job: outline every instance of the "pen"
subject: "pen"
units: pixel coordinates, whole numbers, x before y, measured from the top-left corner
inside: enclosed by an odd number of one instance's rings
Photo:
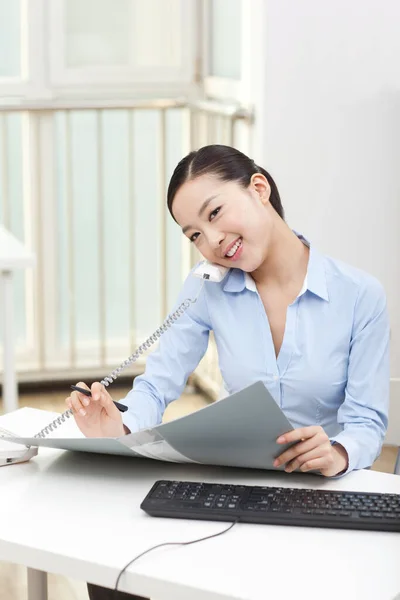
[[[70,386],[72,390],[77,391],[89,397],[91,397],[92,396],[91,391],[74,385]],[[121,411],[119,412],[124,412],[128,410],[128,407],[118,402],[114,401],[115,406]]]

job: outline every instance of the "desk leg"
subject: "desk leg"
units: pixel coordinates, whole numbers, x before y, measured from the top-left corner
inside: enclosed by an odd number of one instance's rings
[[[28,568],[27,570],[28,592],[28,600],[48,600],[47,579],[47,573],[39,570]]]
[[[15,372],[14,349],[14,339],[13,282],[12,271],[2,271],[3,297],[3,409],[5,413],[17,410],[18,406],[18,399],[16,377]]]

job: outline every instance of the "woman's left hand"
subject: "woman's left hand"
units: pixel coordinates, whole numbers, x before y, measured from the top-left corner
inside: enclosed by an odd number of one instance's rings
[[[348,468],[348,457],[347,452],[344,447],[339,444],[332,445],[327,435],[321,426],[307,426],[309,427],[299,428],[289,432],[281,436],[276,440],[278,444],[298,442],[279,456],[274,462],[274,466],[277,467],[286,463],[285,472],[291,472],[298,469],[303,472],[314,470],[319,470],[323,476],[334,476]]]

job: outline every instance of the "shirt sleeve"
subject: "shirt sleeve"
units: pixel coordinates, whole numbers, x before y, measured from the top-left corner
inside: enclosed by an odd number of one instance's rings
[[[201,280],[190,274],[186,280],[177,301],[170,314],[174,312],[183,301],[198,298],[160,337],[158,348],[148,356],[144,374],[135,378],[132,390],[128,394],[121,402],[128,406],[128,410],[122,416],[124,425],[133,432],[161,423],[163,414],[168,404],[180,396],[186,384],[188,377],[195,369],[205,353],[208,346],[209,332],[211,328],[208,314],[205,285],[199,294],[202,283]]]
[[[348,469],[341,476],[353,470],[370,467],[380,453],[388,423],[390,370],[389,359],[390,330],[384,290],[377,280],[371,278],[360,290],[355,308],[352,337],[350,347],[348,374],[345,399],[338,412],[338,422],[344,429],[330,441],[339,443],[346,449],[348,456]]]

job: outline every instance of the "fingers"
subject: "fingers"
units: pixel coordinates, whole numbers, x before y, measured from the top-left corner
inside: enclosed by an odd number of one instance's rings
[[[303,472],[305,472],[313,469],[312,463],[317,459],[323,462],[322,468],[327,468],[331,466],[332,453],[331,452],[331,445],[329,441],[325,444],[322,444],[310,451],[305,453],[298,456],[287,464],[284,470],[289,473],[299,468]]]
[[[307,439],[303,442],[299,442],[281,454],[274,462],[274,466],[277,467],[293,459],[299,455],[305,454],[313,449],[326,442],[328,438],[326,434],[322,428],[319,428],[316,434],[312,437]]]
[[[312,471],[316,470],[322,472],[320,473],[328,475],[331,473],[327,472],[331,469],[331,464],[327,465],[327,463],[326,459],[322,458],[316,458],[318,459],[311,460],[306,463],[301,470],[301,471],[305,472]],[[328,473],[324,473],[324,470],[328,471],[326,472]]]
[[[91,387],[91,391],[93,399],[96,401],[100,400],[100,395],[104,392],[109,393],[106,390],[105,386],[103,385],[99,382],[94,382]]]
[[[91,389],[93,400],[100,403],[107,413],[108,416],[114,419],[116,418],[120,419],[120,415],[118,410],[114,403],[112,398],[106,389],[105,386],[98,382],[92,383]]]
[[[321,431],[325,433],[321,426],[309,426],[307,427],[295,429],[281,436],[277,440],[277,444],[289,443],[301,441],[312,437]]]
[[[119,412],[114,403],[112,398],[103,385],[98,382],[93,383],[90,389],[84,382],[78,382],[77,386],[91,391],[91,398],[79,392],[75,391],[66,399],[67,408],[71,408],[75,416],[85,417],[88,413],[88,407],[90,414],[93,414],[93,409],[104,409],[109,417],[113,419],[119,419],[120,417]]]
[[[80,382],[76,384],[76,387],[79,387],[87,390],[90,391],[90,389],[87,385],[87,384],[83,382]]]
[[[66,400],[67,407],[73,410],[74,414],[82,416],[86,416],[87,412],[85,407],[88,407],[90,403],[90,398],[76,391],[74,391]],[[79,387],[86,389],[90,389],[84,382],[80,382],[76,384]]]

